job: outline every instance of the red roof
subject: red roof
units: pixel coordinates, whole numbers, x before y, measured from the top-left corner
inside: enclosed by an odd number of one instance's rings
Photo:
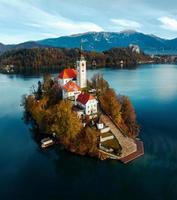
[[[76,78],[77,74],[77,71],[74,69],[65,69],[59,74],[58,78],[63,79],[72,78]]]
[[[82,93],[78,96],[77,101],[83,104],[84,106],[89,100],[96,99],[90,94],[85,92],[83,93]]]
[[[69,92],[80,91],[81,90],[79,86],[74,82],[72,81],[70,81],[64,85],[63,88],[65,91]]]

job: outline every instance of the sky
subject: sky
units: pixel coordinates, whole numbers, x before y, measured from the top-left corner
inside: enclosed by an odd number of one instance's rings
[[[170,39],[177,37],[177,1],[175,0],[119,0],[0,0],[0,42],[7,44],[14,44],[34,40],[39,40],[43,39],[93,31],[99,32],[100,31],[119,32],[125,30],[134,30],[148,34],[152,34],[163,38]]]

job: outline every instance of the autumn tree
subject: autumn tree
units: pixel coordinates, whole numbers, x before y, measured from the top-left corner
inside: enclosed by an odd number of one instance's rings
[[[114,90],[110,88],[108,88],[104,93],[99,96],[99,100],[101,108],[102,108],[107,115],[111,116],[112,119],[117,123],[119,123],[121,119],[121,114],[120,109],[121,111],[121,105],[117,98],[116,94]]]
[[[76,147],[77,151],[82,153],[83,154],[96,155],[98,152],[98,144],[99,132],[93,129],[88,126],[86,126],[81,132],[78,136],[76,141],[75,142]]]
[[[109,87],[109,85],[107,81],[105,80],[104,79],[102,75],[100,74],[96,74],[92,77],[91,81],[92,87],[97,90],[97,94],[104,93]]]
[[[48,95],[50,91],[52,86],[54,85],[54,81],[51,76],[50,74],[45,74],[43,77],[43,83],[42,87],[45,94]]]
[[[36,99],[34,95],[29,95],[26,99],[26,96],[24,102],[25,111],[30,113],[34,120],[39,126],[41,129],[43,126],[43,119],[46,113],[46,107],[48,99],[47,97],[43,97],[40,101]]]
[[[132,104],[129,98],[124,96],[122,97],[121,98],[121,105],[122,103],[121,108],[122,118],[128,130],[127,131],[128,135],[134,137],[138,135],[139,131],[139,127],[136,120],[136,114]]]
[[[48,92],[48,100],[49,98],[47,106],[49,107],[49,106],[57,104],[58,102],[62,100],[62,88],[60,84],[56,81],[54,81],[53,84]]]
[[[53,107],[50,111],[47,112],[47,114],[44,119],[46,126],[46,132],[55,133],[60,139],[64,138],[68,140],[71,140],[75,138],[79,133],[81,129],[82,125],[81,121],[77,116],[77,114],[73,111],[72,110],[72,105],[70,101],[66,100],[62,100],[62,101],[54,106]]]
[[[42,96],[42,85],[41,81],[38,81],[38,86],[36,96],[37,94],[37,99],[40,100]]]
[[[67,66],[72,67],[76,60],[79,56],[79,52],[80,52],[78,48],[73,49],[59,48],[33,48],[31,49],[21,49],[8,51],[0,55],[0,66],[4,67],[5,66],[11,64],[15,65],[14,72],[20,72],[24,73],[28,72],[44,71],[46,72],[61,69]],[[132,66],[141,61],[149,61],[153,59],[151,57],[142,53],[138,54],[134,52],[132,52],[130,48],[113,48],[103,52],[91,52],[85,51],[84,54],[86,58],[89,68],[93,63],[93,59],[96,63],[96,67],[109,67],[113,66],[116,67],[120,67],[120,61],[123,60],[125,66],[134,67]],[[155,57],[153,60],[158,62],[166,60],[165,58],[161,58],[157,61]]]

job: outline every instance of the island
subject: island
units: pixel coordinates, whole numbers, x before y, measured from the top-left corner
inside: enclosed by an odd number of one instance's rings
[[[60,145],[65,149],[76,154],[83,155],[87,155],[98,158],[102,160],[109,159],[115,159],[127,163],[144,154],[143,142],[138,138],[139,132],[139,126],[137,122],[135,111],[131,102],[128,97],[116,94],[114,90],[110,87],[108,83],[101,74],[95,74],[90,81],[87,78],[87,63],[82,49],[81,47],[79,55],[74,68],[69,67],[62,70],[56,78],[48,74],[44,76],[43,81],[39,81],[36,87],[34,85],[30,94],[24,96],[23,101],[24,110],[33,125],[37,127],[41,136],[40,139],[42,149],[51,145]]]

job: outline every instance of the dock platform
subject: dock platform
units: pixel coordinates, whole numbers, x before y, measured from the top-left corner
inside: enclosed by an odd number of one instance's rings
[[[135,141],[135,142],[137,146],[137,151],[136,151],[131,154],[129,154],[129,155],[122,158],[119,160],[122,162],[125,164],[126,164],[136,159],[137,158],[138,158],[143,155],[144,155],[144,146],[142,141],[136,140]]]

